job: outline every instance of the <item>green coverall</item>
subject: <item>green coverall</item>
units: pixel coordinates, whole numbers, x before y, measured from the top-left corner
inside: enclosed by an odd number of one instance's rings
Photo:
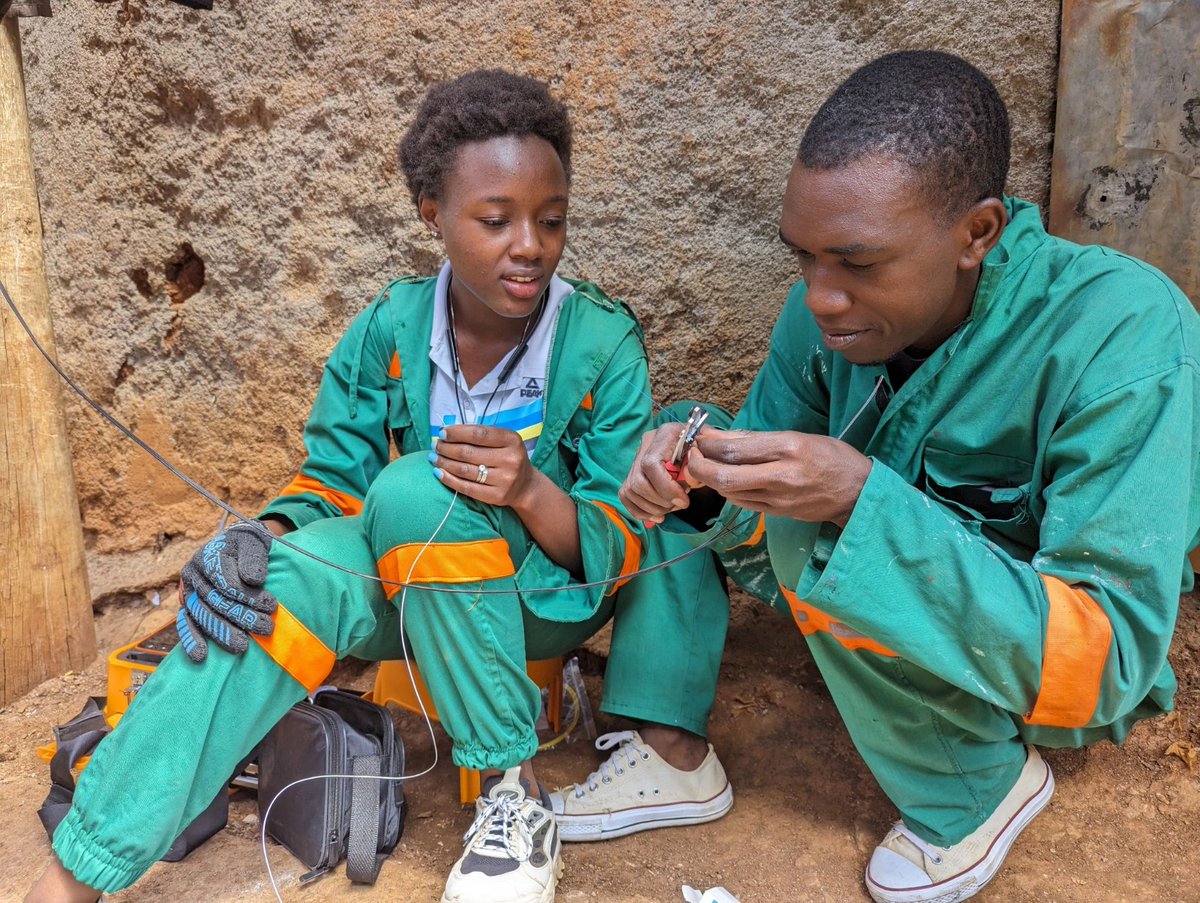
[[[263,513],[285,515],[299,527],[287,541],[357,571],[403,580],[416,560],[413,581],[430,586],[407,592],[404,631],[454,749],[454,762],[473,768],[509,768],[534,754],[541,693],[525,674],[525,661],[569,652],[613,616],[614,628],[602,707],[608,712],[705,733],[724,640],[729,604],[717,581],[713,555],[696,555],[677,579],[662,571],[644,577],[648,590],[618,602],[614,588],[569,589],[575,581],[543,553],[511,511],[459,497],[435,541],[420,554],[450,506],[452,495],[434,476],[428,458],[429,343],[435,279],[407,279],[392,283],[352,325],[331,356],[304,436],[308,455],[299,477]],[[338,656],[389,659],[403,656],[396,588],[342,573],[277,543],[272,547],[266,586],[280,602],[274,635],[234,656],[210,643],[208,659],[199,667],[176,649],[147,682],[114,732],[101,743],[80,780],[73,807],[56,832],[53,846],[66,868],[88,885],[111,892],[129,885],[162,855],[179,832],[211,801],[235,767],[289,707],[322,682]],[[659,530],[650,536],[617,509],[616,492],[650,423],[647,371],[640,330],[628,310],[587,283],[575,283],[576,292],[564,301],[552,344],[543,426],[531,463],[571,494],[577,505],[586,580],[602,580],[630,573],[646,557],[659,560],[688,544]],[[494,595],[440,593],[438,586],[514,590]],[[520,590],[544,586],[563,591],[525,595]],[[403,455],[389,464],[389,437]]]
[[[1006,198],[1009,222],[998,246],[988,255],[968,319],[893,393],[885,366],[858,366],[827,350],[805,304],[805,285],[795,285],[774,329],[767,357],[734,428],[810,432],[843,438],[873,460],[871,472],[846,528],[768,516],[765,530],[770,563],[858,750],[911,829],[934,844],[953,845],[983,823],[1014,784],[1025,758],[1023,743],[1070,748],[1106,738],[1120,743],[1136,720],[1171,710],[1176,681],[1166,659],[1181,592],[1191,587],[1192,573],[1184,558],[1200,530],[1200,373],[1200,318],[1181,292],[1154,268],[1106,248],[1081,246],[1046,235],[1036,206]],[[722,521],[745,513],[728,505]]]

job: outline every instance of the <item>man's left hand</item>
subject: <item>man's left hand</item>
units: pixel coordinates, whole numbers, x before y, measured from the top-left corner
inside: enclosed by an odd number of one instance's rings
[[[774,432],[720,431],[704,431],[688,457],[687,470],[692,479],[713,489],[729,501],[748,510],[813,522],[830,522],[844,527],[852,512],[871,469],[871,461],[851,446],[834,438],[789,431]]]

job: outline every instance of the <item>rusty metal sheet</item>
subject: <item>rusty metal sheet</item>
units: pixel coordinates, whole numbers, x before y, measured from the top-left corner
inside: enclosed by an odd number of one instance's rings
[[[1050,206],[1050,231],[1078,242],[1105,244],[1134,255],[1164,270],[1200,308],[1200,4],[1195,0],[1064,0]]]

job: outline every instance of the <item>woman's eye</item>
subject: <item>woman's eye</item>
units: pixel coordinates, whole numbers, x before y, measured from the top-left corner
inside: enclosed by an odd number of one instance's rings
[[[501,227],[507,224],[507,220],[500,218],[484,218],[480,220],[485,226],[496,228]]]
[[[547,218],[542,220],[543,225],[549,228],[555,229],[565,225],[565,218],[553,217],[555,218]]]
[[[873,263],[855,263],[848,260],[844,260],[843,263],[846,268],[852,270],[852,271],[863,272],[871,270],[876,265]]]

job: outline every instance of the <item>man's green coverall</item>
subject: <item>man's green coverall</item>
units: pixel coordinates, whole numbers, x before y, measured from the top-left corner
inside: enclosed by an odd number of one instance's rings
[[[980,826],[1012,786],[1025,760],[1024,743],[1074,747],[1105,738],[1121,743],[1135,721],[1171,709],[1176,682],[1166,659],[1181,593],[1193,579],[1184,557],[1200,530],[1200,318],[1181,292],[1154,268],[1106,248],[1081,246],[1046,235],[1036,206],[1006,198],[1009,224],[983,266],[972,309],[966,320],[894,393],[885,366],[856,366],[824,348],[798,283],[773,330],[769,353],[733,428],[840,436],[872,459],[871,472],[845,529],[768,516],[765,535],[771,565],[858,750],[911,829],[934,844],[952,845]],[[746,513],[728,505],[721,521]]]
[[[352,325],[329,359],[305,437],[308,456],[297,479],[263,513],[285,515],[299,528],[286,541],[353,570],[425,585],[406,594],[404,631],[453,746],[454,762],[473,768],[509,768],[534,754],[541,693],[525,674],[525,661],[569,652],[613,616],[614,630],[602,704],[607,712],[704,733],[713,699],[728,611],[710,555],[700,555],[684,576],[693,585],[655,591],[664,574],[647,575],[650,590],[617,605],[614,586],[571,590],[574,580],[538,548],[513,512],[460,497],[432,545],[427,543],[451,505],[452,493],[434,477],[429,461],[429,345],[435,279],[404,279],[391,284]],[[398,588],[340,572],[276,542],[271,550],[266,587],[280,602],[273,634],[236,656],[212,645],[202,666],[174,650],[140,691],[116,730],[101,743],[80,780],[73,807],[54,835],[54,849],[67,869],[86,884],[110,892],[127,886],[158,860],[181,830],[213,799],[236,765],[292,705],[323,682],[338,657],[390,659],[402,657]],[[639,329],[628,309],[583,282],[562,306],[552,345],[542,429],[530,463],[571,495],[577,506],[586,581],[625,576],[638,567],[646,534],[619,509],[616,492],[649,423],[647,368]],[[438,587],[514,590],[497,594],[454,594]],[[561,592],[524,595],[521,590],[546,586]],[[403,456],[388,464],[390,439]],[[650,538],[649,556],[664,556]]]

